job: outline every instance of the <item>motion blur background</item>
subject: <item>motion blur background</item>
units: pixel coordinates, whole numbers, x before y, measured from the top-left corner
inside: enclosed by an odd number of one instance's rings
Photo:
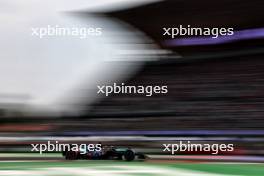
[[[89,0],[65,1],[29,1],[25,3],[17,0],[1,0],[0,59],[0,144],[0,160],[40,160],[63,159],[60,155],[52,155],[48,157],[38,155],[15,154],[23,152],[30,152],[32,143],[45,143],[49,140],[80,143],[91,143],[101,141],[104,145],[129,146],[150,155],[150,160],[166,162],[192,161],[243,162],[264,162],[264,70],[264,47],[263,43],[264,33],[264,3],[260,0],[249,1],[227,0],[210,1],[206,0],[199,1],[189,0],[137,1],[115,0],[93,2]],[[44,40],[32,38],[30,27],[44,27],[48,25],[102,27],[103,35],[97,38],[91,37],[84,40],[70,38],[49,38]],[[162,151],[162,143],[176,143],[180,140],[196,143],[234,143],[235,152],[220,153],[216,156],[201,152],[183,152],[172,156]],[[116,94],[106,97],[97,95],[97,85],[107,85],[115,82],[133,85],[168,85],[168,93],[149,97],[136,94]],[[216,38],[192,36],[180,36],[174,39],[170,39],[163,35],[163,27],[178,27],[179,25],[214,28],[219,27],[234,28],[234,35]],[[263,175],[263,170],[258,170],[255,174]]]

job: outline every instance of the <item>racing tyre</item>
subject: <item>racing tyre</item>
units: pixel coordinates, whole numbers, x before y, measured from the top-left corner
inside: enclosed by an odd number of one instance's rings
[[[67,153],[66,151],[65,159],[68,160],[76,160],[77,158],[77,153],[73,151],[68,151]]]
[[[127,150],[124,154],[124,159],[127,161],[133,161],[135,158],[135,153],[131,150]]]

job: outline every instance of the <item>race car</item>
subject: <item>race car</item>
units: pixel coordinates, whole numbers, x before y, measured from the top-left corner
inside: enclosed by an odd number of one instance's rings
[[[75,151],[69,150],[63,151],[62,153],[66,160],[76,160],[80,159],[91,160],[117,160],[132,161],[136,159],[137,160],[143,160],[147,159],[147,156],[142,153],[138,152],[135,152],[133,149],[124,147],[120,147],[108,146],[110,147],[105,147],[101,150],[103,151],[88,151],[84,153],[79,151]]]

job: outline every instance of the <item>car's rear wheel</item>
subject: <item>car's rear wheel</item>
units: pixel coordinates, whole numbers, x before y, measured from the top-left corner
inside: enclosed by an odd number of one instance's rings
[[[131,150],[127,150],[124,154],[124,159],[127,161],[133,161],[135,158],[135,153]]]
[[[66,151],[65,159],[68,160],[76,160],[78,155],[77,152],[72,151],[68,151],[67,153]]]

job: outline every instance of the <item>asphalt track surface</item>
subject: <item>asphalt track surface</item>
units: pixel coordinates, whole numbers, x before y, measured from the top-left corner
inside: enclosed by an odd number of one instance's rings
[[[178,162],[184,161],[191,162],[227,162],[254,163],[264,163],[264,157],[260,156],[231,156],[211,155],[147,155],[148,158],[147,161]],[[45,153],[41,154],[37,153],[0,153],[0,161],[14,161],[18,160],[31,161],[39,161],[37,160],[46,161],[65,161],[64,157],[59,153]]]
[[[162,163],[154,162],[133,162],[111,161],[25,161],[22,160],[18,161],[0,161],[0,175],[3,176],[18,176],[16,175],[25,176],[68,176],[72,175],[79,176],[175,176],[228,176],[236,175],[247,176],[263,176],[264,170],[263,164],[252,164],[222,163],[168,163],[160,162]]]
[[[121,161],[114,161],[88,160],[68,161],[64,160],[60,154],[44,154],[41,156],[34,154],[19,153],[21,154],[13,153],[10,154],[0,153],[0,176],[18,176],[16,175],[24,176],[68,176],[72,175],[79,176],[175,176],[228,176],[264,176],[264,163],[250,163],[245,162],[241,163],[235,162],[205,162],[191,161],[169,160],[164,159],[160,160],[155,159],[151,159],[144,161],[135,161],[131,162]]]

